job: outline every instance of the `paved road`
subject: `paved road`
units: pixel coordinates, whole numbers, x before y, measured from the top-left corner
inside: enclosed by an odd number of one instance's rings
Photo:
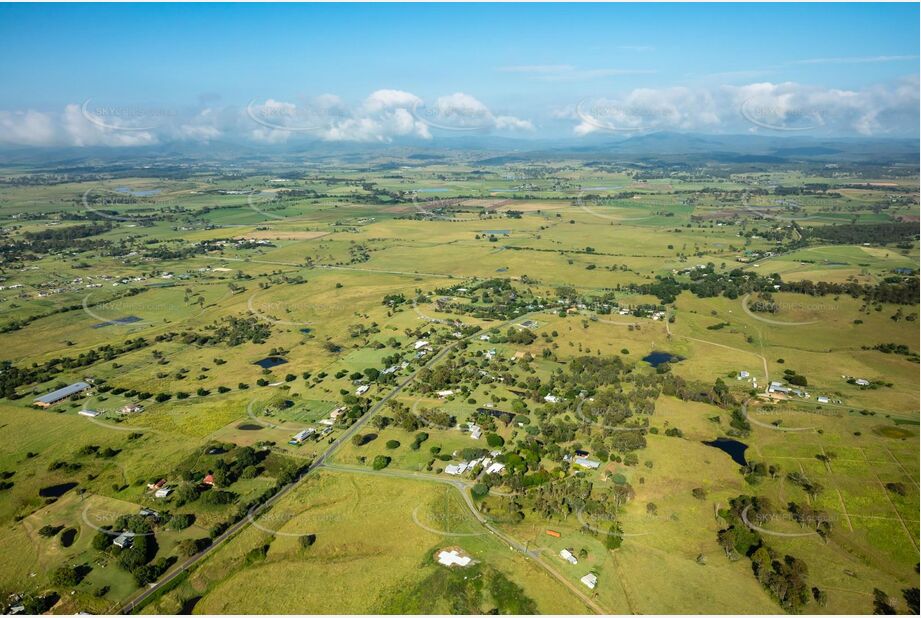
[[[262,505],[251,513],[251,517],[245,517],[232,525],[223,533],[214,539],[211,545],[200,552],[178,563],[156,582],[127,599],[118,612],[125,614],[130,614],[145,601],[191,568],[237,533],[252,523],[252,518],[271,506],[293,490],[311,472],[324,465],[340,446],[357,432],[390,400],[397,395],[414,380],[422,368],[420,367],[398,384],[342,434],[320,455],[311,463],[306,472],[294,481],[282,488]],[[437,363],[462,341],[472,339],[478,332],[445,346],[425,363],[423,367],[429,368]],[[489,328],[503,328],[526,317],[543,313],[539,311],[521,315]]]

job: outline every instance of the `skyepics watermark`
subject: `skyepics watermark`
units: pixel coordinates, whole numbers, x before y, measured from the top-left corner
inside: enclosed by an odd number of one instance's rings
[[[82,195],[80,202],[85,212],[95,217],[128,223],[146,223],[172,210],[177,211],[181,210],[181,204],[172,197],[164,198],[160,196],[161,189],[157,188],[146,189],[124,186],[112,189],[101,187],[87,189]]]
[[[838,518],[825,512],[805,509],[800,512],[751,512],[752,505],[747,505],[740,514],[741,519],[749,528],[765,535],[791,538],[827,535],[833,524]],[[795,523],[803,530],[798,532],[786,532],[776,528],[784,526],[789,527],[791,522]]]
[[[153,325],[152,320],[140,316],[168,316],[176,313],[178,302],[147,301],[142,295],[132,295],[96,303],[92,299],[96,292],[91,292],[82,299],[82,310],[97,322],[91,326],[96,329],[124,327],[125,328],[148,327]],[[184,319],[194,319],[205,313],[212,305],[207,302],[203,293],[194,292],[186,286],[186,296],[181,305],[191,313]],[[124,286],[143,283],[132,278],[123,278],[118,280],[109,282]],[[228,296],[233,292],[227,292],[224,297]]]
[[[759,300],[761,299],[748,302],[748,308],[755,312],[772,313],[777,313],[785,311],[802,311],[819,312],[838,311],[840,306],[833,304],[817,302],[813,303],[807,302],[793,302],[781,301]]]
[[[422,101],[417,101],[409,110],[415,119],[431,128],[446,131],[463,133],[488,132],[501,123],[484,105],[472,98],[466,97],[459,98],[455,97],[446,97],[439,99],[432,105],[427,105]]]
[[[487,534],[486,530],[474,531],[464,531],[463,528],[469,528],[472,523],[469,515],[453,511],[448,508],[437,512],[427,509],[423,512],[422,505],[418,505],[412,510],[411,517],[414,524],[426,531],[440,536],[463,537],[481,536]]]
[[[274,536],[300,538],[313,536],[324,526],[345,520],[342,515],[335,513],[313,512],[310,504],[296,511],[284,507],[276,506],[262,509],[256,505],[247,512],[247,519],[256,528]]]
[[[262,191],[257,193],[247,193],[247,204],[250,209],[269,218],[280,220],[287,219],[286,215],[276,213],[269,210],[280,209],[284,206],[276,193],[266,191]]]
[[[318,302],[299,300],[288,301],[275,299],[259,298],[255,292],[247,301],[247,308],[255,315],[264,320],[278,325],[306,327],[312,325],[313,321],[292,319],[287,319],[296,316],[314,316],[324,318],[339,316],[354,312],[355,307],[346,303],[334,302]]]
[[[81,522],[99,533],[113,537],[113,543],[123,548],[127,547],[134,537],[154,536],[153,526],[160,522],[160,514],[155,510],[143,507],[136,513],[116,512],[104,509],[96,508],[89,504],[81,511]],[[146,531],[142,526],[135,525],[139,519],[147,523]],[[130,525],[132,530],[127,529]]]
[[[260,102],[256,99],[250,100],[246,107],[246,115],[251,121],[272,132],[289,133],[320,133],[332,129],[336,123],[350,118],[348,112],[336,99],[327,97],[319,97],[311,99],[304,98],[295,103],[280,101],[270,98]]]
[[[142,133],[156,129],[168,122],[174,121],[179,115],[175,108],[161,105],[148,105],[133,103],[116,103],[99,101],[88,99],[83,102],[80,108],[83,118],[100,129],[107,132]]]
[[[628,134],[659,129],[665,126],[672,126],[680,122],[680,115],[674,107],[667,105],[657,105],[648,101],[621,101],[602,98],[584,98],[577,103],[575,112],[580,121],[594,130]]]
[[[819,129],[825,125],[824,110],[817,106],[801,101],[797,101],[790,95],[779,95],[775,96],[753,96],[742,102],[739,109],[740,115],[747,121],[757,127],[779,132],[801,132]]]
[[[778,320],[764,316],[768,315],[772,316],[780,311],[780,308],[785,306],[786,310],[807,310],[816,311],[815,307],[822,307],[826,311],[832,308],[837,309],[832,305],[826,305],[822,303],[801,303],[797,302],[787,303],[775,303],[771,301],[763,300],[754,301],[761,304],[754,308],[750,302],[750,295],[746,294],[741,300],[742,307],[748,316],[765,323],[783,327],[786,326],[804,326],[818,323],[819,319],[800,321]]]
[[[742,405],[742,411],[747,421],[754,425],[775,431],[788,432],[811,432],[816,430],[815,427],[785,427],[781,425],[781,420],[779,419],[770,423],[766,423],[753,417],[749,409],[750,406],[747,403]]]
[[[586,195],[583,190],[580,190],[573,203],[579,208],[592,216],[614,222],[622,222],[643,220],[651,218],[652,215],[630,217],[618,215],[612,215],[599,211],[602,209],[611,207],[611,199],[592,195]]]

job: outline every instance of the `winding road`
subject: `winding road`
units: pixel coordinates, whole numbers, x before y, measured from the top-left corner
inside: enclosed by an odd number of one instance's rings
[[[259,507],[251,512],[249,517],[245,517],[231,525],[228,529],[213,540],[212,544],[196,554],[173,566],[159,580],[129,597],[116,611],[122,614],[130,614],[143,605],[145,601],[164,590],[168,585],[187,572],[236,534],[248,526],[257,515],[275,504],[299,485],[307,475],[324,466],[329,458],[337,451],[339,447],[354,435],[384,406],[413,382],[422,368],[430,368],[436,364],[461,342],[479,335],[479,331],[443,347],[424,364],[400,382],[336,439],[309,466],[307,470],[296,479],[283,487]],[[494,327],[500,329],[533,315],[538,315],[544,311],[536,311],[517,316]],[[471,508],[476,509],[466,492],[459,488]],[[509,539],[509,545],[514,547],[518,544]],[[570,588],[581,595],[581,590]],[[502,533],[494,531],[498,536],[503,537]],[[598,613],[605,613],[599,606]],[[483,522],[481,514],[477,518]],[[590,607],[598,607],[593,602]],[[541,565],[550,570],[547,565]]]

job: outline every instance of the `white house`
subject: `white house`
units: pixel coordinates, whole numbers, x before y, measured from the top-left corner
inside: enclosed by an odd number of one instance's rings
[[[747,379],[750,375],[749,371],[741,370],[738,375],[738,379]]]
[[[869,386],[870,384],[869,380],[864,379],[860,378],[862,379],[857,379],[855,380],[855,384],[859,386]]]
[[[817,398],[817,402],[820,403],[825,404],[829,403],[829,398],[826,396],[820,396]]]
[[[455,391],[451,390],[440,390],[442,391],[437,391],[436,394],[439,398],[445,398],[453,395]]]
[[[113,544],[123,549],[129,548],[133,542],[134,533],[126,531],[120,534],[113,542]]]
[[[466,463],[460,464],[448,464],[444,469],[444,473],[452,475],[461,475],[466,469]]]
[[[486,470],[486,474],[496,474],[500,472],[505,468],[505,464],[497,462],[493,462]]]
[[[417,340],[414,344],[414,350],[418,350],[429,345],[429,342],[424,340]]]
[[[368,391],[370,387],[369,385],[360,385],[356,391],[356,395],[361,395]]]
[[[562,549],[560,552],[560,556],[565,560],[574,565],[578,564],[578,561],[571,551],[567,549]],[[589,587],[594,587],[593,585]]]
[[[292,438],[289,442],[289,444],[296,445],[300,445],[312,435],[317,431],[313,428],[306,428],[295,435]]]
[[[477,425],[473,423],[468,423],[468,427],[470,434],[471,438],[476,440],[480,438],[482,433],[482,429]]]
[[[544,401],[550,403],[556,403],[560,400],[559,399],[556,395],[549,394],[544,397]]]
[[[595,460],[591,460],[585,457],[577,457],[574,459],[574,463],[580,466],[592,469],[596,469],[600,467],[600,462]]]
[[[597,584],[597,577],[594,573],[590,573],[580,578],[581,582],[590,589],[594,589]]]
[[[168,487],[164,487],[157,490],[154,494],[156,498],[166,498],[172,493],[173,489]]]
[[[98,417],[100,413],[98,411],[86,409],[85,409],[78,411],[78,414],[84,416],[92,418]]]

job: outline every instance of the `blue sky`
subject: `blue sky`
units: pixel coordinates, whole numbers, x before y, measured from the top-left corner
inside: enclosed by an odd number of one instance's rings
[[[133,124],[152,133],[143,139],[136,130],[129,141],[176,139],[183,124],[210,130],[188,132],[204,140],[234,134],[281,142],[285,127],[300,129],[304,117],[327,114],[332,104],[337,110],[314,137],[325,139],[387,139],[404,135],[431,139],[454,128],[520,133],[524,136],[578,136],[609,129],[634,131],[643,128],[727,132],[812,127],[838,134],[913,134],[917,131],[918,4],[495,4],[183,5],[0,5],[0,111],[0,141],[29,141],[16,123],[33,122],[42,139],[108,143],[93,133]],[[110,110],[133,108],[116,122],[96,122],[98,115],[89,117],[90,127],[68,126],[67,107],[87,103]],[[249,104],[264,118],[282,119],[253,127],[237,118]],[[429,109],[428,126],[411,125],[395,110],[408,109],[417,120],[419,108]],[[744,104],[766,123],[742,122],[729,110]],[[270,115],[278,104],[296,106]],[[157,116],[156,122],[140,121],[142,115]],[[465,126],[463,114],[479,117]]]

